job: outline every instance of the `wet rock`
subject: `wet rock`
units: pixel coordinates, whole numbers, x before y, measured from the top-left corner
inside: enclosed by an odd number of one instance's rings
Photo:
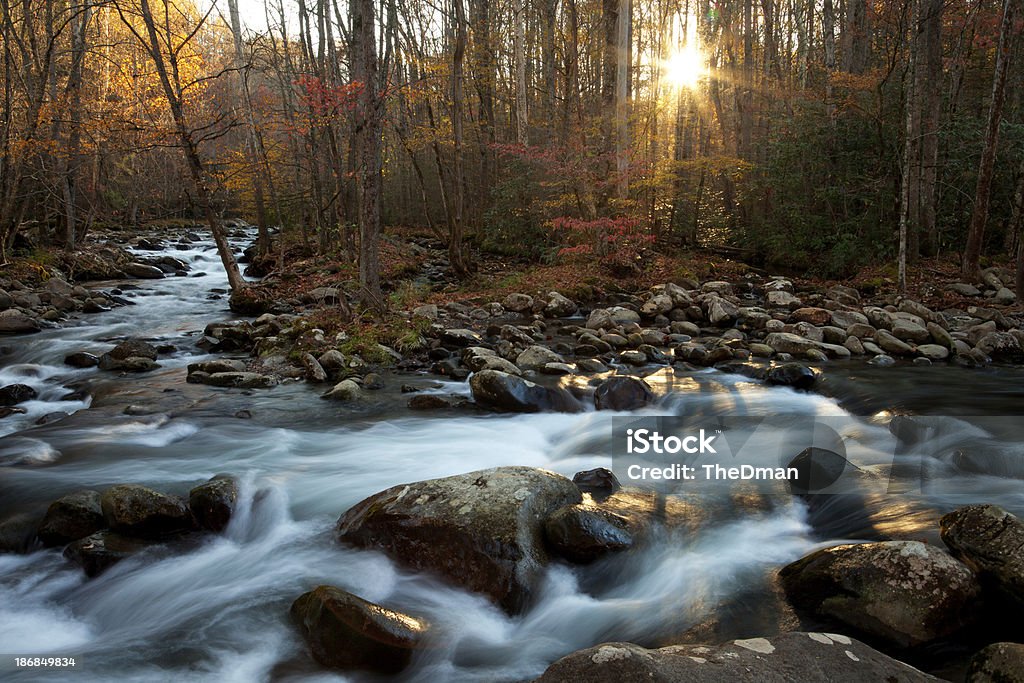
[[[544,387],[514,375],[494,370],[483,370],[470,377],[470,386],[474,400],[480,405],[502,411],[531,413],[544,411],[565,412],[579,412],[582,408],[573,396],[564,389]]]
[[[41,328],[39,322],[35,319],[16,309],[10,309],[0,312],[0,335],[19,334],[38,332]]]
[[[478,334],[469,329],[459,328],[457,329],[446,329],[441,334],[441,340],[444,345],[455,347],[462,347],[479,345],[482,341]]]
[[[795,334],[784,332],[774,332],[768,334],[765,338],[764,343],[773,349],[778,353],[787,353],[800,356],[805,355],[807,351],[816,348],[817,344],[812,341]]]
[[[158,351],[154,346],[144,341],[135,339],[131,339],[119,343],[110,351],[104,355],[116,360],[123,360],[129,358],[138,357],[156,360],[158,356]]]
[[[103,370],[136,373],[146,372],[154,370],[160,367],[158,363],[148,358],[138,357],[130,357],[119,360],[112,359],[107,353],[100,357],[98,367]]]
[[[566,317],[576,313],[577,309],[576,304],[566,297],[555,291],[549,292],[546,304],[544,308],[544,314],[549,317]]]
[[[362,398],[362,389],[353,379],[345,379],[338,383],[331,389],[320,397],[324,399],[343,401],[354,401]]]
[[[330,586],[321,586],[302,595],[292,604],[290,613],[298,625],[314,659],[324,666],[342,669],[368,670],[388,674],[395,674],[407,667],[428,630],[426,622],[367,601],[340,589]]]
[[[277,379],[272,376],[251,372],[216,372],[205,377],[201,383],[212,386],[230,388],[270,388],[277,385]]]
[[[866,681],[884,681],[888,683],[939,683],[936,679],[844,635],[819,633],[785,632],[770,637],[735,640],[719,645],[674,645],[658,649],[647,649],[631,643],[606,643],[572,653],[553,663],[535,683],[723,683],[727,682],[790,683],[797,681],[828,681],[832,683],[862,683]]]
[[[38,530],[39,539],[47,546],[63,545],[90,535],[107,527],[101,507],[101,496],[99,492],[91,490],[83,490],[66,495],[55,501],[50,505]]]
[[[451,408],[452,404],[447,400],[440,396],[432,394],[417,394],[409,399],[407,404],[409,409],[419,411],[442,410]]]
[[[551,552],[572,562],[584,564],[592,562],[613,553],[627,550],[633,546],[634,541],[628,522],[625,518],[593,505],[581,504],[565,507],[557,511],[546,520],[544,527],[544,535],[547,546]]]
[[[152,265],[136,262],[131,262],[123,266],[122,269],[128,277],[143,279],[159,279],[165,276],[164,271],[158,267]]]
[[[917,352],[922,356],[932,361],[942,361],[947,359],[950,354],[949,348],[938,344],[923,344],[917,347]]]
[[[477,372],[488,369],[495,370],[516,375],[522,374],[520,368],[510,361],[497,355],[496,351],[482,347],[469,347],[462,353],[461,360],[470,370]]]
[[[524,370],[538,370],[548,363],[563,363],[565,359],[553,351],[543,346],[536,345],[532,345],[521,352],[516,358],[515,364],[520,368]]]
[[[788,463],[787,467],[796,468],[798,472],[797,479],[788,481],[792,492],[798,495],[814,495],[830,487],[841,479],[849,464],[846,458],[841,455],[830,450],[818,447],[808,447],[799,453]]]
[[[971,660],[966,679],[966,683],[1024,683],[1024,644],[1005,642],[990,644],[975,655]]]
[[[0,553],[11,553],[22,554],[30,552],[36,544],[36,535],[37,519],[28,514],[16,514],[0,522]]]
[[[198,372],[202,372],[208,374],[236,372],[241,372],[245,371],[245,363],[239,360],[219,359],[189,364],[187,368],[188,375]]]
[[[534,597],[549,559],[542,540],[543,523],[555,510],[581,502],[580,490],[565,477],[543,470],[525,467],[504,467],[396,486],[365,499],[345,513],[338,521],[337,536],[341,542],[384,551],[395,560],[413,569],[435,572],[463,588],[485,594],[512,614],[522,611]]]
[[[192,489],[189,494],[189,508],[200,527],[216,533],[223,531],[228,525],[236,507],[239,493],[238,480],[228,475],[218,475]]]
[[[998,594],[1014,602],[1019,607],[1024,606],[1024,522],[1014,515],[997,506],[991,505],[970,505],[958,509],[942,517],[940,521],[941,538],[953,554],[975,570],[986,588],[990,587]]]
[[[617,478],[612,471],[606,468],[601,467],[575,473],[572,482],[583,492],[591,493],[599,496],[606,495],[610,495],[622,488]]]
[[[98,357],[92,354],[84,352],[78,352],[67,355],[64,359],[64,363],[72,367],[81,368],[86,368],[98,366],[99,361]]]
[[[1024,351],[1019,340],[1012,334],[1005,332],[992,332],[979,339],[976,345],[977,349],[994,360],[1001,362],[1017,362],[1024,361]]]
[[[104,492],[101,497],[101,508],[108,526],[115,532],[135,537],[146,538],[155,538],[190,530],[193,524],[193,519],[184,501],[178,497],[165,494],[144,486],[132,484],[123,484],[112,487]]]
[[[36,390],[30,386],[21,383],[4,386],[0,389],[0,406],[11,406],[37,398],[38,394]]]
[[[121,535],[108,530],[103,530],[73,542],[66,547],[63,553],[65,558],[81,567],[87,576],[94,577],[115,564],[136,554],[146,549],[150,544],[142,540]]]
[[[647,364],[649,360],[646,354],[638,350],[629,350],[627,351],[623,351],[620,355],[621,362],[631,365],[638,366],[642,366]]]
[[[771,385],[788,386],[797,389],[807,390],[813,388],[817,380],[817,372],[799,363],[786,363],[771,368],[767,375],[766,382]]]
[[[948,331],[941,326],[935,323],[930,322],[926,324],[926,328],[934,342],[950,350],[955,349],[955,344],[954,340]]]
[[[971,620],[972,605],[978,593],[978,585],[971,570],[940,549],[917,541],[889,541],[856,545],[841,545],[817,551],[783,568],[779,575],[787,595],[794,605],[821,618],[834,620],[901,647],[915,646],[954,633]]]
[[[628,411],[637,410],[646,406],[654,401],[655,396],[649,385],[642,379],[626,376],[615,376],[602,381],[595,390],[594,395],[595,407],[599,410]]]
[[[876,333],[875,340],[879,347],[886,352],[893,355],[904,356],[913,355],[914,352],[912,347],[889,332],[880,328]]]

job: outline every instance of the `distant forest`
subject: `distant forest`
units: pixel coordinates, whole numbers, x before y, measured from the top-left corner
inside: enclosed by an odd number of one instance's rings
[[[242,215],[260,226],[263,249],[271,249],[270,228],[277,227],[309,253],[340,255],[358,264],[364,301],[380,301],[379,248],[382,226],[417,226],[445,241],[454,273],[472,272],[475,254],[486,251],[534,261],[587,258],[621,272],[639,268],[649,250],[701,247],[728,249],[754,262],[824,277],[845,277],[870,264],[902,265],[939,254],[955,254],[969,278],[988,255],[1018,254],[1024,175],[1022,24],[1021,0],[357,0],[272,0],[240,10],[235,0],[0,0],[3,90],[0,117],[0,230],[5,259],[16,247],[48,244],[74,250],[93,229],[132,228],[146,221],[200,217],[216,230],[222,217]]]

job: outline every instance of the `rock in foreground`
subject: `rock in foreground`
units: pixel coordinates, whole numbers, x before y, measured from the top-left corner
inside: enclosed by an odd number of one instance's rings
[[[101,500],[102,512],[110,528],[116,532],[140,538],[155,538],[192,529],[193,519],[184,501],[177,497],[168,495],[140,485],[124,484],[112,487],[103,493]]]
[[[971,570],[940,549],[917,541],[890,541],[855,545],[841,545],[817,551],[783,568],[779,573],[786,594],[794,605],[819,617],[837,621],[902,647],[914,646],[953,633],[970,620],[971,605],[978,592],[977,582]]]
[[[989,505],[971,505],[956,510],[942,517],[940,521],[941,537],[952,553],[977,571],[984,584],[994,588],[1005,597],[1015,601],[1019,607],[1024,605],[1024,523],[1019,518],[997,506]]]
[[[478,404],[501,411],[527,413],[547,411],[562,412],[579,412],[581,407],[574,397],[565,389],[545,387],[511,374],[495,370],[483,370],[471,376],[470,385],[473,397]]]
[[[580,490],[567,478],[547,471],[525,467],[503,467],[391,487],[360,502],[340,517],[337,527],[337,540],[362,547],[383,550],[396,561],[415,569],[435,572],[464,588],[485,594],[511,613],[519,612],[530,603],[549,557],[544,548],[542,533],[545,520],[559,508],[581,502]]]
[[[86,537],[107,526],[101,507],[101,496],[97,491],[83,490],[66,495],[51,504],[38,531],[38,535],[45,545],[54,546],[65,544]]]
[[[394,674],[405,668],[427,629],[425,622],[364,600],[350,593],[331,586],[321,586],[301,596],[291,606],[291,614],[298,624],[315,660],[326,666],[344,669],[363,669]]]
[[[885,681],[889,683],[925,683],[939,680],[848,637],[836,634],[788,632],[771,637],[736,640],[717,646],[679,645],[650,650],[631,643],[607,643],[573,653],[553,663],[535,683],[588,683],[602,681],[621,683],[792,683],[796,681],[828,681],[832,683],[862,683],[866,681]]]

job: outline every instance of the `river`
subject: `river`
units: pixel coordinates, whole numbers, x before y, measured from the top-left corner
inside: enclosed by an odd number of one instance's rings
[[[710,370],[676,373],[665,369],[651,380],[666,394],[648,415],[819,416],[838,422],[851,461],[866,474],[861,507],[852,515],[843,508],[811,515],[795,498],[778,496],[770,507],[733,505],[730,485],[705,488],[696,496],[706,513],[695,531],[665,532],[645,548],[586,568],[552,565],[540,601],[522,616],[509,617],[480,597],[399,568],[381,554],[338,547],[330,533],[340,513],[364,497],[395,484],[503,465],[541,466],[563,474],[610,464],[611,423],[605,413],[412,417],[396,387],[401,382],[468,395],[466,384],[438,383],[433,376],[384,376],[389,388],[364,404],[349,407],[318,399],[320,390],[300,382],[251,392],[185,384],[185,364],[206,358],[193,341],[208,322],[230,319],[226,298],[210,298],[227,287],[211,242],[172,254],[192,264],[191,277],[124,283],[124,294],[135,302],[31,337],[5,339],[0,385],[24,381],[40,391],[26,413],[0,420],[0,519],[19,512],[41,513],[49,502],[68,492],[131,481],[178,494],[220,472],[237,475],[243,483],[240,507],[226,532],[171,552],[150,551],[88,580],[55,549],[0,557],[0,650],[77,657],[75,681],[370,681],[371,675],[330,673],[313,664],[287,614],[298,594],[324,582],[427,619],[443,634],[401,678],[410,681],[527,681],[565,653],[610,639],[656,643],[722,612],[721,604],[754,615],[769,572],[823,545],[884,535],[937,540],[937,516],[963,503],[992,502],[1024,514],[1019,417],[1024,374],[1020,369],[872,368],[859,363],[826,365],[819,393],[801,393]],[[124,336],[138,336],[176,347],[153,373],[121,379],[94,369],[72,370],[61,360],[74,351],[103,352]],[[899,446],[886,427],[889,409],[942,417],[930,438],[914,446]],[[770,430],[746,447],[795,454],[810,444]],[[921,455],[929,461],[927,485],[894,473],[893,465]],[[65,680],[68,674],[4,671],[4,680]],[[75,414],[51,424],[32,426],[36,419],[57,410]],[[92,398],[63,400],[70,387],[89,386]]]

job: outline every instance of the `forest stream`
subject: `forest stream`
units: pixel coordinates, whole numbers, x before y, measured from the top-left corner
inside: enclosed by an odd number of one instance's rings
[[[81,662],[74,681],[380,680],[372,674],[329,673],[311,661],[287,612],[294,598],[320,584],[332,584],[375,602],[426,618],[442,636],[419,651],[401,681],[519,681],[531,679],[564,654],[608,640],[654,645],[710,619],[734,620],[770,633],[775,615],[767,579],[773,571],[819,547],[880,536],[938,541],[937,517],[965,503],[987,502],[1024,515],[1024,447],[1011,432],[1020,411],[1024,371],[1015,368],[871,367],[858,362],[829,362],[815,394],[767,385],[707,368],[686,372],[668,367],[647,378],[660,398],[641,415],[822,416],[844,437],[848,460],[864,473],[860,506],[815,512],[788,493],[771,494],[771,505],[727,504],[738,495],[736,485],[703,487],[690,500],[701,519],[683,530],[661,530],[653,544],[585,566],[549,565],[539,598],[525,613],[511,617],[483,597],[398,566],[379,552],[340,546],[331,534],[338,516],[363,498],[396,484],[508,465],[539,466],[564,475],[612,464],[610,413],[414,414],[405,409],[400,383],[428,392],[469,394],[468,385],[413,373],[385,375],[385,388],[355,406],[320,400],[318,389],[302,381],[266,390],[215,389],[185,383],[186,364],[211,358],[195,347],[194,338],[210,322],[232,319],[225,298],[210,295],[227,287],[213,245],[205,240],[175,255],[191,264],[193,276],[115,283],[136,306],[124,306],[33,335],[5,339],[0,384],[27,383],[39,396],[0,424],[0,519],[18,513],[41,514],[57,496],[128,481],[179,494],[221,472],[242,481],[238,508],[224,534],[203,537],[171,552],[154,549],[123,561],[91,580],[53,548],[0,556],[0,642],[6,652],[73,655]],[[161,357],[161,367],[141,378],[66,367],[63,356],[81,350],[101,353],[128,335],[177,349]],[[898,444],[887,425],[891,411],[943,417],[942,426],[914,445]],[[761,428],[742,447],[766,460],[795,455],[812,443]],[[67,672],[7,671],[4,680],[67,680]],[[914,458],[928,459],[928,472],[897,466]],[[51,424],[33,424],[54,410],[72,414]],[[70,388],[88,387],[87,397],[64,400]]]

